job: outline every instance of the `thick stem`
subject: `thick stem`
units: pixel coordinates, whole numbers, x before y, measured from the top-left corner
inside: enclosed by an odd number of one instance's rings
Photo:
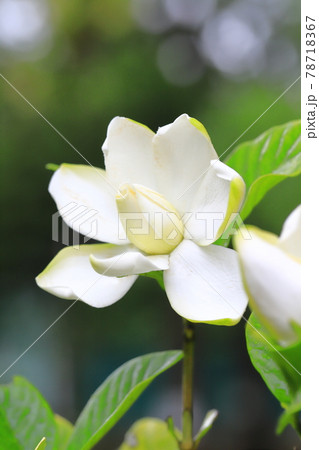
[[[194,361],[194,331],[193,324],[183,318],[183,342],[184,354],[182,380],[182,400],[183,404],[182,427],[182,440],[180,446],[181,450],[194,450],[193,431],[193,383]]]

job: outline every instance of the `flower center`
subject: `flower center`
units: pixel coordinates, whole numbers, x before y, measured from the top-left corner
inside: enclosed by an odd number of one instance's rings
[[[116,201],[120,219],[129,240],[138,248],[148,254],[167,254],[172,252],[183,239],[184,227],[180,216],[176,209],[160,194],[141,185],[135,184],[125,184],[120,187],[119,192],[116,196]]]

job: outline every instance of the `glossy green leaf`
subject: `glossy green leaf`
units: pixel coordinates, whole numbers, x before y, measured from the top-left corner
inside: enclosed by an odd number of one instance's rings
[[[252,363],[255,368],[260,374],[268,387],[273,394],[278,400],[283,408],[288,410],[292,408],[294,414],[298,411],[298,406],[300,402],[301,377],[300,373],[301,367],[301,346],[300,342],[284,348],[273,342],[271,338],[252,313],[246,326],[246,340],[248,352]]]
[[[73,424],[71,424],[68,420],[61,416],[57,414],[55,414],[55,420],[57,427],[57,448],[60,450],[64,450],[69,439],[73,431]]]
[[[144,418],[134,423],[125,436],[125,440],[118,450],[177,450],[180,449],[176,440],[169,431],[167,423],[157,418]]]
[[[262,199],[270,189],[288,177],[296,176],[300,174],[300,162],[301,158],[300,153],[301,146],[300,145],[300,121],[294,121],[283,125],[274,127],[262,134],[255,140],[243,143],[236,147],[232,153],[225,159],[225,163],[238,172],[243,178],[246,184],[247,192],[246,198],[241,212],[241,216],[243,220],[249,215],[252,210]]]
[[[151,382],[157,376],[181,360],[184,354],[180,351],[167,351],[148,354],[140,357],[135,358],[125,363],[108,377],[91,397],[81,414],[75,425],[73,433],[67,446],[68,450],[86,450],[92,448],[116,423],[136,400]]]
[[[34,450],[44,436],[46,438],[47,450],[55,448],[56,430],[56,426],[53,414],[49,406],[38,390],[22,377],[15,377],[12,383],[0,386],[0,413],[11,435],[16,439],[17,446],[7,447],[11,449],[20,448],[26,450]]]

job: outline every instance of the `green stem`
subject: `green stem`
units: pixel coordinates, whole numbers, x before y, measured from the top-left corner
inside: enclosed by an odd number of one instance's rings
[[[194,331],[193,324],[183,318],[183,344],[184,354],[182,378],[182,400],[183,404],[182,423],[182,440],[180,444],[180,450],[194,450],[193,429],[193,383],[194,361]]]

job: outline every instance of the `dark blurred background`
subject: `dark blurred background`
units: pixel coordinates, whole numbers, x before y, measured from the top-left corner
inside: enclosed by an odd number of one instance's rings
[[[109,121],[116,115],[127,116],[145,124],[155,130],[185,112],[204,123],[219,154],[223,153],[275,100],[299,75],[299,52],[300,6],[298,0],[240,0],[228,1],[206,0],[135,0],[131,1],[81,0],[0,0],[0,43],[1,73],[94,165],[103,167],[101,147]],[[83,163],[82,158],[1,78],[1,225],[2,273],[0,315],[0,374],[70,305],[67,301],[53,297],[37,288],[33,280],[62,246],[51,240],[51,215],[57,210],[46,189],[52,173],[44,169],[45,163]],[[144,278],[139,280],[125,298],[109,308],[97,310],[79,302],[63,317],[2,377],[1,382],[9,382],[14,374],[24,375],[41,390],[56,412],[74,421],[90,395],[109,373],[128,359],[149,352],[181,347],[181,320],[170,307],[165,295],[153,280]],[[280,438],[275,435],[275,425],[281,409],[249,362],[245,346],[243,320],[237,327],[196,326],[196,393],[195,424],[197,428],[207,409],[216,408],[221,412],[202,449],[242,450],[291,449],[299,444],[294,432],[288,428]],[[180,409],[180,365],[157,379],[98,447],[113,450],[119,445],[127,428],[137,419],[146,415],[163,417],[173,413],[179,423]],[[278,233],[285,218],[300,201],[300,180],[296,178],[285,182],[272,190],[246,221]],[[269,127],[298,118],[300,114],[299,81],[242,137],[241,141],[256,137]]]

